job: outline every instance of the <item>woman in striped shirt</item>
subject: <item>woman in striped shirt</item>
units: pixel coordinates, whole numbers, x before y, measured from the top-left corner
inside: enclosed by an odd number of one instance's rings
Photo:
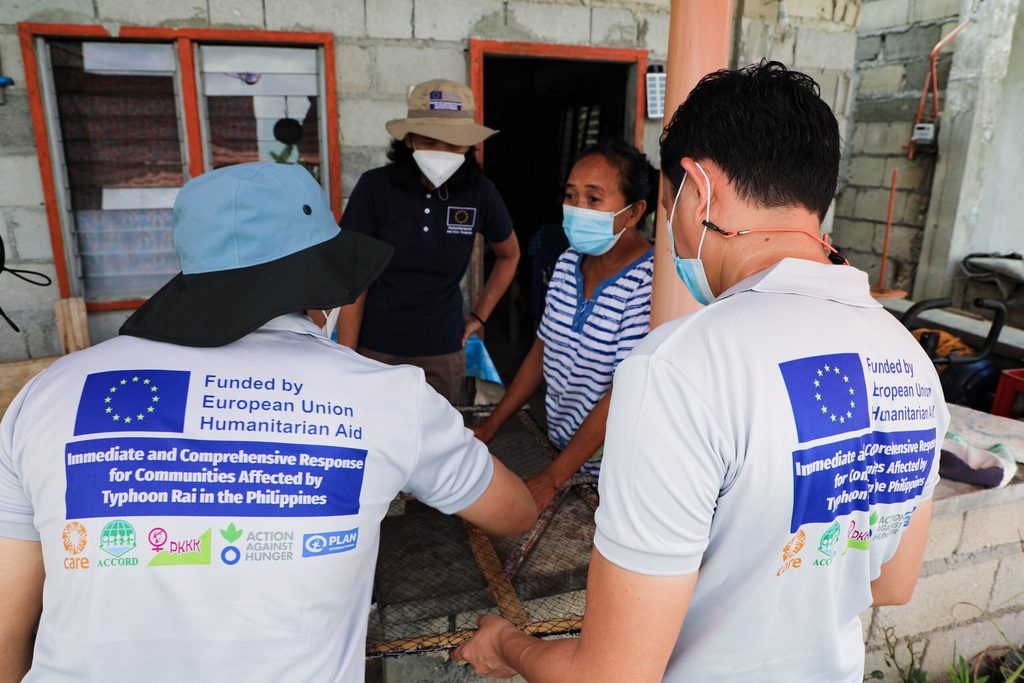
[[[498,430],[545,382],[548,437],[562,452],[544,471],[526,481],[539,510],[544,510],[557,491],[581,467],[596,473],[604,437],[613,375],[618,364],[648,332],[653,271],[653,247],[642,231],[645,217],[656,200],[657,173],[642,152],[618,140],[589,148],[576,162],[568,178],[563,205],[563,224],[572,247],[562,254],[555,267],[547,293],[545,309],[535,341],[501,402],[487,419],[471,429],[486,444]]]

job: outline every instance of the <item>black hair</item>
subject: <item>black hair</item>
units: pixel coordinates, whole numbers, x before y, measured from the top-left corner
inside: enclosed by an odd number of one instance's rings
[[[787,69],[781,62],[764,61],[738,70],[720,70],[704,76],[676,111],[661,137],[661,168],[676,190],[682,179],[681,159],[686,156],[696,160],[710,159],[723,169],[743,198],[764,207],[800,206],[815,212],[823,219],[836,193],[841,147],[837,120],[829,107],[820,97],[820,86],[808,75]]]
[[[637,224],[638,229],[643,229],[647,215],[654,211],[658,200],[658,172],[649,161],[646,155],[632,145],[620,139],[613,139],[590,146],[584,150],[576,162],[592,155],[600,155],[618,169],[620,177],[620,189],[628,206],[643,199],[646,203],[645,216]]]
[[[423,189],[421,178],[421,173],[413,157],[413,150],[408,147],[404,140],[392,139],[391,145],[387,153],[388,162],[387,166],[389,177],[392,183],[408,191],[418,192]],[[465,186],[471,185],[478,181],[482,174],[482,170],[476,158],[476,146],[471,146],[465,155],[466,160],[445,184],[451,190],[457,190]]]

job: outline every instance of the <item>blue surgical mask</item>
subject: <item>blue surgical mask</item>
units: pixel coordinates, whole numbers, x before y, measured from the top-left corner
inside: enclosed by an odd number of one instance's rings
[[[696,258],[688,259],[680,258],[676,252],[675,240],[672,227],[677,204],[686,180],[685,173],[674,199],[667,226],[669,233],[669,241],[671,246],[677,274],[696,301],[703,305],[707,305],[714,301],[716,297],[710,287],[700,255],[704,239],[707,232],[707,226],[703,228]],[[696,166],[705,179],[708,196],[708,201],[706,209],[705,220],[710,222],[710,180],[698,162]]]
[[[600,255],[608,252],[617,242],[625,232],[625,228],[617,234],[614,233],[614,218],[631,207],[632,203],[617,212],[603,211],[575,207],[570,205],[563,205],[563,228],[572,247],[583,254],[592,255]]]

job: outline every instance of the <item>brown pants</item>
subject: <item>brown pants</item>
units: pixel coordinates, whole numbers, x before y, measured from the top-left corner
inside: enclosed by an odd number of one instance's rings
[[[358,353],[368,358],[391,365],[413,365],[424,370],[427,383],[451,403],[457,405],[461,404],[465,374],[465,351],[461,350],[448,354],[406,357],[379,352],[359,346]]]

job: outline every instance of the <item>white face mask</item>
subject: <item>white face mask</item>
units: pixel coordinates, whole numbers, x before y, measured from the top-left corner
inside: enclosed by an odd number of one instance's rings
[[[413,159],[422,173],[436,188],[440,188],[461,166],[465,161],[465,155],[450,152],[427,150],[416,150],[414,145]]]

